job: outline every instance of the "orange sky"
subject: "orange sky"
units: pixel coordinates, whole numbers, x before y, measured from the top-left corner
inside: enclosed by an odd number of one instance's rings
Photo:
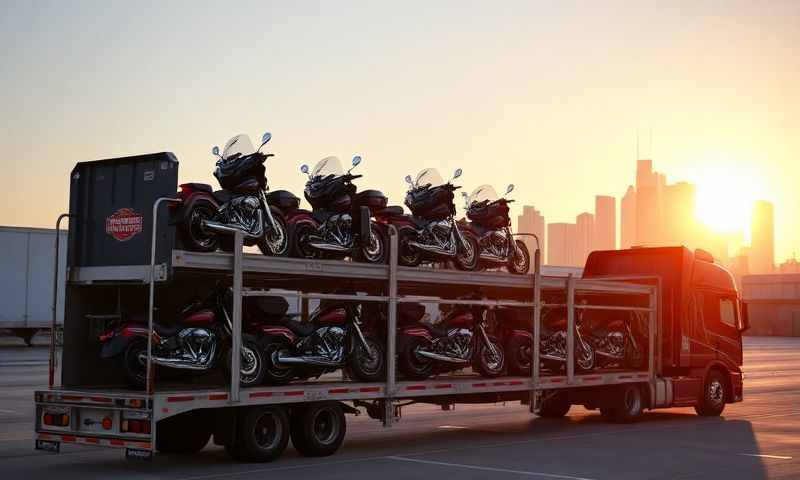
[[[800,1],[596,2],[519,2],[413,2],[398,6],[364,3],[240,4],[234,9],[224,5],[92,3],[10,3],[0,21],[0,46],[5,61],[0,76],[0,99],[5,109],[0,142],[5,148],[5,186],[0,209],[0,224],[49,226],[67,206],[68,173],[76,161],[163,150],[175,151],[181,163],[181,180],[213,181],[210,147],[242,131],[256,138],[267,128],[274,134],[268,174],[272,187],[301,191],[304,178],[297,167],[334,153],[345,159],[357,153],[364,157],[359,186],[383,189],[396,202],[402,201],[404,175],[432,165],[447,171],[463,167],[462,185],[468,190],[482,183],[515,184],[516,207],[533,203],[551,221],[570,221],[583,210],[592,210],[594,194],[621,195],[634,178],[636,129],[652,129],[654,167],[674,180],[688,180],[726,196],[713,207],[727,215],[726,204],[741,210],[740,197],[766,197],[776,203],[776,253],[779,260],[800,249],[798,182],[800,178],[800,52]]]

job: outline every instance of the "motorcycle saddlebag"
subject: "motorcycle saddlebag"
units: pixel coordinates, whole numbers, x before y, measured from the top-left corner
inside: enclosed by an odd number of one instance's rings
[[[377,190],[365,190],[357,194],[357,201],[359,205],[368,207],[372,213],[374,213],[385,208],[388,203],[388,198],[381,192]]]
[[[283,190],[279,190],[268,193],[267,200],[270,205],[273,205],[283,211],[289,211],[298,209],[300,204],[300,199],[289,191]]]

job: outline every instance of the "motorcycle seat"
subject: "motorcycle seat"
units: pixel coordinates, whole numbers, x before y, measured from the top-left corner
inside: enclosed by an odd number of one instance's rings
[[[231,198],[231,193],[226,190],[218,190],[213,192],[214,197],[220,205],[227,203]]]
[[[388,216],[392,217],[397,216],[401,216],[405,215],[403,207],[399,206],[388,206],[378,211],[376,215]]]
[[[448,331],[447,327],[440,324],[436,324],[434,325],[426,323],[419,323],[418,326],[426,329],[430,332],[433,337],[445,337],[448,335]]]
[[[279,322],[281,326],[285,326],[295,334],[299,336],[305,337],[311,335],[315,330],[315,325],[310,322],[300,322],[292,319],[292,316],[284,316]]]

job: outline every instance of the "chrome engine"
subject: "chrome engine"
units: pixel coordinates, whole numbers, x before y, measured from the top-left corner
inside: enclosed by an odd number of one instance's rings
[[[301,354],[297,356],[279,355],[277,359],[278,363],[289,364],[300,364],[327,367],[336,367],[341,365],[344,360],[345,348],[345,332],[344,328],[336,326],[322,327],[318,329],[311,335],[303,339],[296,347]]]
[[[154,363],[174,368],[194,370],[207,370],[213,365],[217,347],[217,340],[214,332],[204,328],[186,328],[181,330],[174,336],[162,340],[154,353]]]
[[[221,206],[215,220],[205,220],[202,226],[211,230],[230,234],[238,231],[251,238],[259,238],[263,235],[264,223],[263,214],[259,199],[255,196],[240,196],[232,199],[227,203]]]
[[[455,237],[451,220],[442,220],[428,223],[425,227],[417,232],[419,236],[419,241],[409,242],[409,245],[439,255],[454,256],[456,253],[456,248]]]
[[[481,249],[481,259],[499,262],[505,262],[508,258],[508,248],[509,240],[506,230],[491,230],[482,236],[479,241]]]
[[[435,339],[429,349],[422,349],[417,352],[418,355],[434,360],[451,363],[468,363],[472,355],[472,340],[473,332],[468,329],[460,328],[462,329],[453,329],[448,331],[448,336],[443,338]]]
[[[311,235],[309,244],[314,248],[322,250],[327,250],[341,252],[350,250],[353,244],[352,225],[352,218],[350,214],[346,213],[334,215],[327,219],[320,227],[316,235]]]

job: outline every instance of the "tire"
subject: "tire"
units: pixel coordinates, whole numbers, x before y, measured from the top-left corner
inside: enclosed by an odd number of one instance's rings
[[[517,376],[530,376],[532,365],[532,341],[530,337],[522,335],[516,334],[511,336],[505,347],[505,351],[507,359],[509,374]]]
[[[462,231],[461,233],[467,245],[466,250],[462,243],[458,242],[456,255],[454,261],[456,268],[463,271],[474,271],[478,269],[480,255],[479,254],[479,245],[477,240],[473,234],[467,231]]]
[[[277,459],[284,452],[290,437],[290,427],[288,415],[284,407],[278,406],[268,407],[249,407],[244,414],[240,415],[237,422],[236,437],[232,444],[226,444],[225,449],[230,456],[238,461],[267,462]]]
[[[539,409],[538,416],[551,419],[562,418],[567,415],[571,407],[571,405],[566,397],[562,393],[557,393],[543,402]]]
[[[291,426],[291,437],[293,445],[298,452],[305,456],[319,457],[331,455],[337,451],[343,442],[346,432],[346,422],[343,410],[337,402],[314,403],[297,409],[293,412]]]
[[[141,361],[141,355],[147,356],[147,339],[138,337],[131,340],[125,350],[122,357],[123,367],[126,379],[130,386],[137,389],[144,389],[146,385],[146,361]]]
[[[156,425],[156,448],[160,453],[191,454],[199,452],[207,445],[211,435],[208,421],[194,412],[190,412],[159,421]]]
[[[413,380],[424,380],[430,377],[433,372],[433,365],[431,361],[416,354],[416,351],[421,347],[428,346],[429,342],[424,338],[417,336],[406,336],[403,341],[403,345],[398,355],[398,369],[403,376]]]
[[[623,384],[617,388],[612,397],[612,405],[607,408],[609,419],[615,423],[633,423],[641,418],[644,408],[644,400],[642,390],[638,384]]]
[[[265,362],[264,353],[256,338],[248,334],[244,334],[242,337],[240,368],[240,387],[247,388],[257,386],[262,384],[264,379],[266,367]],[[224,362],[223,368],[227,379],[230,379],[231,354],[232,349],[228,347],[223,358]]]
[[[288,256],[291,243],[288,229],[284,217],[281,212],[273,207],[269,208],[275,224],[275,230],[282,232],[281,240],[273,239],[277,233],[271,228],[267,228],[268,218],[264,219],[265,225],[264,232],[261,238],[258,240],[257,245],[262,254],[268,256],[283,257]]]
[[[513,256],[509,260],[507,267],[510,273],[515,274],[523,275],[528,273],[530,269],[530,254],[524,242],[520,240],[515,240],[515,244],[516,248]]]
[[[728,397],[727,384],[721,372],[716,369],[712,369],[708,373],[704,382],[702,393],[695,408],[696,413],[701,416],[720,416],[725,407],[725,401]]]
[[[219,239],[215,233],[205,230],[200,223],[204,220],[213,219],[216,214],[217,208],[214,204],[207,200],[201,199],[196,201],[190,206],[185,218],[181,223],[179,229],[179,234],[184,247],[189,250],[200,252],[214,252],[218,247]]]
[[[579,372],[588,372],[594,370],[596,359],[595,350],[587,341],[586,348],[578,348],[578,340],[576,335],[575,363],[575,370]]]
[[[293,230],[291,234],[291,241],[290,256],[296,258],[307,258],[311,259],[320,257],[319,252],[308,244],[308,236],[317,232],[317,226],[309,220],[296,222],[293,226]]]
[[[264,371],[264,383],[270,385],[283,385],[287,384],[296,377],[296,370],[291,366],[279,365],[276,360],[277,355],[282,351],[289,351],[288,340],[280,339],[273,337],[266,337],[260,341],[261,349],[263,353],[265,366]]]
[[[486,343],[481,340],[480,344],[475,355],[473,367],[482,377],[494,378],[502,375],[505,370],[505,354],[503,346],[496,338],[489,336],[489,340],[495,348],[496,356],[494,356]]]
[[[370,231],[371,233],[369,241],[365,245],[362,240],[362,245],[358,248],[357,260],[364,263],[377,264],[385,264],[388,259],[388,241],[386,233],[383,228],[370,220]]]
[[[371,356],[366,350],[358,338],[354,336],[352,340],[355,343],[352,350],[348,364],[350,372],[355,380],[365,382],[376,382],[385,379],[385,350],[381,342],[374,337],[365,335],[365,340],[371,351]]]
[[[411,227],[402,227],[398,229],[398,263],[403,266],[414,267],[418,266],[422,261],[422,253],[418,250],[407,244],[417,238],[416,231]]]

